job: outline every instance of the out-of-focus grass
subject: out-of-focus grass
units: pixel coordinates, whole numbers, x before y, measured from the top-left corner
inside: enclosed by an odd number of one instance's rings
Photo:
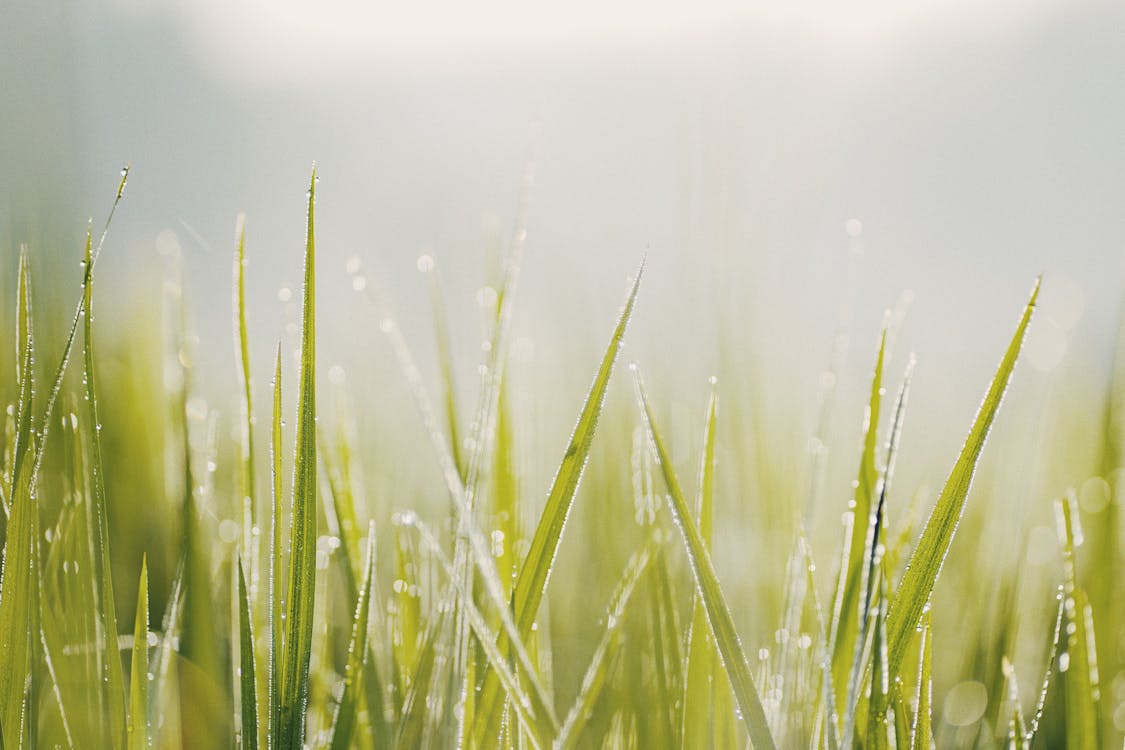
[[[430,275],[438,370],[423,374],[393,319],[317,319],[315,173],[308,194],[298,341],[280,341],[275,361],[251,361],[254,322],[246,316],[245,273],[256,248],[240,227],[234,250],[233,309],[236,373],[209,372],[197,366],[180,285],[167,285],[164,331],[140,294],[126,335],[99,326],[95,266],[102,244],[91,231],[84,253],[82,299],[67,301],[20,256],[5,339],[14,364],[0,379],[9,408],[3,436],[0,615],[0,733],[4,747],[647,747],[979,747],[1116,746],[1125,728],[1125,612],[1121,573],[1119,374],[1098,432],[1102,448],[1095,471],[1062,440],[1047,439],[1042,455],[1019,455],[1006,443],[984,446],[992,426],[1036,417],[1000,408],[1034,314],[1038,283],[1020,318],[959,456],[930,457],[949,477],[936,498],[892,478],[901,434],[903,454],[927,453],[924,427],[911,429],[906,383],[886,334],[881,336],[865,414],[854,414],[860,467],[853,485],[819,487],[819,461],[777,460],[776,435],[795,429],[751,415],[755,385],[733,365],[693,393],[668,393],[666,361],[642,362],[652,396],[636,381],[637,399],[616,367],[630,323],[663,300],[646,298],[638,270],[600,361],[575,360],[533,389],[509,376],[510,342],[525,228],[518,218],[505,262],[487,279],[479,365],[459,370],[445,319],[444,292]],[[317,368],[316,328],[346,327],[353,342],[395,362],[412,403],[372,414],[338,373],[326,381]],[[1027,469],[1041,461],[1069,469],[1076,489],[1058,502],[1058,537],[1019,524],[1012,508],[1051,505]],[[534,413],[516,404],[566,410],[577,423],[571,437],[543,435]],[[43,331],[42,301],[75,310],[72,331]],[[574,372],[594,379],[585,400],[562,398],[555,387]],[[844,517],[843,540],[812,527],[813,510]],[[271,394],[254,393],[254,372],[274,372]],[[477,377],[476,400],[466,408],[456,387]],[[690,359],[692,342],[666,340],[659,345]]]

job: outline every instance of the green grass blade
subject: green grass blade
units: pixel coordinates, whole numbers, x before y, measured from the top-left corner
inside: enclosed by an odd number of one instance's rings
[[[638,270],[608,346],[604,354],[573,433],[548,495],[548,499],[533,537],[528,555],[520,571],[513,593],[513,606],[521,633],[528,633],[535,619],[582,472],[588,458],[610,377],[634,307],[643,272],[643,264]]]
[[[284,519],[282,502],[282,391],[281,346],[279,341],[276,351],[273,386],[273,404],[271,424],[271,532],[269,554],[269,612],[268,616],[269,640],[269,657],[267,682],[268,735],[270,749],[275,748],[280,734],[281,702],[280,692],[284,636],[283,603],[282,599],[284,551],[282,545]]]
[[[239,647],[239,677],[241,717],[241,747],[247,750],[257,750],[259,746],[258,719],[257,673],[255,655],[255,644],[251,614],[251,607],[243,561],[239,555],[235,561],[237,571],[237,608]]]
[[[911,735],[910,750],[929,750],[933,747],[932,720],[933,691],[932,672],[933,667],[931,617],[928,610],[922,615],[922,620],[918,682],[915,702],[917,706]]]
[[[551,487],[528,552],[516,580],[512,595],[512,608],[520,635],[525,638],[531,632],[582,472],[587,461],[611,374],[634,307],[644,268],[643,262],[637,272],[607,348],[599,366],[567,448]],[[499,685],[490,673],[485,679],[478,706],[477,742],[482,745],[497,734],[499,713],[496,704]]]
[[[852,523],[848,528],[846,560],[848,573],[840,576],[833,607],[834,614],[832,664],[834,685],[849,686],[837,699],[849,694],[854,695],[855,682],[849,680],[857,647],[862,641],[866,614],[861,603],[865,573],[873,551],[871,532],[875,525],[875,501],[878,488],[879,472],[876,464],[877,440],[883,390],[883,374],[887,340],[887,333],[885,328],[881,335],[865,418],[863,449],[853,497],[849,504]]]
[[[131,750],[144,750],[151,747],[151,733],[149,705],[148,619],[149,615],[147,557],[143,557],[138,587],[137,603],[133,634],[133,642],[130,681],[130,719],[127,726],[127,747]]]
[[[1062,546],[1065,573],[1064,592],[1064,604],[1066,624],[1066,649],[1059,657],[1059,668],[1062,673],[1065,699],[1067,747],[1091,750],[1099,747],[1099,693],[1092,616],[1087,594],[1077,583],[1076,560],[1076,549],[1083,541],[1077,518],[1077,499],[1072,491],[1065,499],[1056,502],[1060,541]]]
[[[292,508],[291,548],[287,594],[285,605],[286,629],[281,687],[281,715],[278,747],[284,750],[298,750],[304,745],[306,713],[309,695],[309,664],[311,659],[315,594],[317,515],[317,491],[315,327],[315,255],[314,218],[316,171],[314,167],[309,186],[301,353]]]
[[[886,750],[890,745],[890,725],[888,721],[888,710],[893,702],[890,692],[891,681],[887,668],[886,620],[886,575],[880,575],[881,590],[880,600],[872,605],[874,609],[873,640],[872,652],[871,687],[868,699],[869,703],[866,747],[875,750]]]
[[[369,531],[367,543],[367,559],[362,583],[359,592],[348,651],[344,687],[333,724],[330,745],[331,750],[343,750],[350,747],[357,723],[360,699],[362,695],[364,673],[368,650],[367,644],[374,572],[375,536],[373,523]],[[374,710],[382,707],[368,708]]]
[[[110,559],[108,523],[100,434],[101,426],[96,395],[96,383],[93,362],[92,309],[93,275],[88,271],[93,267],[92,236],[88,232],[84,263],[88,270],[84,280],[82,313],[84,340],[83,351],[85,394],[88,412],[91,452],[91,483],[94,514],[94,572],[99,610],[104,635],[102,675],[107,695],[107,706],[111,741],[116,748],[123,743],[125,724],[124,679],[118,644],[118,627],[115,607]]]
[[[25,689],[29,674],[31,643],[33,566],[35,517],[38,512],[37,504],[30,490],[31,471],[23,471],[12,498],[3,565],[0,569],[0,643],[4,644],[0,651],[0,720],[8,734],[4,739],[9,746],[20,747],[20,741]]]
[[[647,569],[651,558],[651,551],[647,546],[633,555],[607,609],[605,629],[584,675],[579,692],[561,727],[554,744],[555,750],[569,750],[576,746],[600,698],[616,653],[622,645],[622,626],[629,601],[637,584]]]
[[[1039,283],[1037,279],[1013,337],[986,394],[965,443],[924,529],[910,560],[887,617],[888,639],[888,666],[891,674],[898,675],[909,643],[932,592],[959,523],[980,456],[1018,358],[1039,292]]]
[[[433,556],[440,562],[448,577],[469,625],[487,659],[523,728],[532,735],[538,746],[542,746],[557,733],[559,725],[550,701],[534,667],[528,651],[521,639],[516,638],[516,624],[510,612],[506,611],[503,601],[492,601],[498,611],[519,671],[519,678],[508,665],[508,660],[500,649],[500,639],[490,627],[471,597],[471,592],[463,586],[452,564],[445,555],[431,531],[413,514],[406,514],[402,524],[415,527]],[[526,693],[521,682],[528,688]]]
[[[717,656],[707,623],[704,605],[696,595],[694,599],[689,636],[681,742],[683,748],[712,746],[712,723],[714,719],[713,691],[726,687],[716,679]],[[717,391],[713,383],[706,413],[702,456],[699,477],[699,492],[697,504],[700,536],[705,547],[710,548],[712,532],[715,461],[715,435],[717,416]]]
[[[1005,655],[1002,659],[1002,670],[1007,692],[1005,704],[1009,718],[1008,725],[1008,745],[1011,750],[1028,750],[1028,729],[1021,705],[1019,687],[1015,667]]]
[[[45,447],[52,422],[53,410],[60,394],[79,325],[86,304],[84,291],[74,312],[63,350],[44,409],[40,425],[38,445],[35,457],[32,486],[36,484],[35,480],[40,474]],[[126,166],[122,171],[115,198],[106,220],[97,246],[91,253],[92,234],[87,231],[86,254],[83,263],[83,273],[82,286],[85,291],[92,278],[93,271],[108,233],[110,225],[123,196],[129,173],[130,167]]]
[[[240,442],[240,489],[242,497],[242,546],[249,558],[251,595],[257,590],[257,543],[253,531],[256,521],[255,504],[254,500],[256,485],[253,430],[253,402],[246,312],[245,269],[248,263],[245,253],[245,219],[241,215],[238,220],[236,233],[237,237],[233,268],[233,305],[235,340],[235,357],[240,390],[241,427]]]
[[[24,468],[24,458],[31,440],[32,424],[32,400],[34,376],[33,371],[34,348],[31,300],[31,280],[27,247],[22,247],[19,260],[17,299],[17,350],[15,354],[18,397],[16,408],[16,427],[12,461],[11,483],[7,497],[13,497],[20,473]]]
[[[736,629],[708,552],[691,514],[665,446],[656,425],[639,373],[634,368],[634,378],[642,412],[670,497],[670,506],[685,543],[685,548],[700,597],[706,609],[713,636],[753,746],[759,750],[773,749],[775,745],[758,692],[753,682],[749,664],[738,637]]]
[[[1045,710],[1052,676],[1053,669],[1062,639],[1064,617],[1065,613],[1065,600],[1060,589],[1058,597],[1058,605],[1052,639],[1048,653],[1044,675],[1037,698],[1035,710],[1031,720],[1027,737],[1027,743],[1031,745],[1037,733]]]

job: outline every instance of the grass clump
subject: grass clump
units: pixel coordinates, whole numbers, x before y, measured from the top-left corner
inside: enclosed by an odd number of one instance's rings
[[[888,332],[881,334],[840,552],[821,554],[798,513],[784,577],[766,581],[781,610],[746,599],[737,568],[716,552],[730,478],[744,479],[736,443],[721,445],[718,380],[713,379],[703,418],[695,487],[685,488],[677,449],[694,441],[671,432],[632,364],[636,406],[627,412],[605,405],[628,328],[642,297],[643,263],[632,280],[600,361],[578,364],[594,376],[542,504],[519,458],[525,452],[506,368],[524,235],[521,218],[486,323],[486,346],[473,420],[461,421],[451,345],[436,277],[431,276],[442,399],[436,410],[403,333],[389,320],[382,323],[435,455],[445,515],[410,503],[411,487],[390,498],[363,490],[371,452],[344,418],[328,420],[317,407],[315,169],[309,185],[293,434],[283,420],[284,341],[275,350],[267,453],[257,431],[246,293],[247,243],[240,219],[234,255],[233,312],[239,412],[191,422],[192,381],[180,341],[179,374],[153,404],[106,399],[95,355],[94,268],[104,240],[87,233],[80,300],[45,402],[36,401],[37,344],[28,254],[20,254],[16,299],[15,378],[3,448],[3,563],[0,585],[0,734],[3,747],[485,748],[684,747],[1027,747],[1064,741],[1075,748],[1117,742],[1121,729],[1098,676],[1125,663],[1106,640],[1123,632],[1104,586],[1090,585],[1079,566],[1115,565],[1116,535],[1080,561],[1079,511],[1073,493],[1059,503],[1060,585],[1056,625],[1012,611],[982,633],[947,631],[936,597],[945,569],[961,576],[985,559],[959,559],[952,553],[985,445],[1016,367],[1040,292],[1037,281],[941,492],[916,534],[891,483],[904,422],[913,360],[888,411],[883,401],[891,358]],[[129,408],[167,415],[169,489],[171,568],[150,566],[152,544],[114,534],[118,515],[141,509],[146,498],[113,494],[113,468],[153,460],[151,447],[118,439],[108,461],[100,422],[105,411]],[[1003,669],[964,676],[994,689],[963,711],[955,696],[979,690],[950,685],[943,655],[976,650]],[[1019,627],[1047,653],[1038,695],[1022,696],[1014,674]],[[131,637],[119,634],[116,560],[123,544],[141,552],[141,566],[118,584],[137,587]],[[582,503],[612,540],[606,549],[567,524]],[[604,602],[584,595],[582,609],[563,611],[558,585],[577,591],[612,591]],[[71,394],[65,375],[81,324],[82,387]],[[238,437],[232,447],[217,438],[220,419]],[[567,570],[575,554],[588,560],[584,570]],[[751,545],[759,530],[733,527]],[[291,482],[285,483],[288,440],[292,446]],[[238,531],[218,534],[215,518]]]

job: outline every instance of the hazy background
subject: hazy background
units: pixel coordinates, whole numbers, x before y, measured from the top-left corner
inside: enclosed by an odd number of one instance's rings
[[[876,339],[886,308],[898,309],[887,388],[896,389],[910,351],[919,358],[892,505],[893,520],[912,496],[940,486],[1037,274],[1046,274],[1040,309],[977,483],[994,503],[970,503],[970,522],[950,555],[986,547],[997,569],[1034,572],[1018,609],[1032,613],[1023,660],[1039,670],[1038,637],[1050,622],[1059,572],[1050,499],[1078,487],[1087,523],[1098,523],[1105,398],[1125,278],[1125,6],[1118,2],[723,2],[572,2],[548,7],[512,0],[412,3],[184,0],[72,2],[14,0],[0,7],[0,322],[12,324],[17,249],[27,242],[36,265],[40,366],[53,366],[59,333],[78,297],[79,260],[88,217],[100,230],[124,163],[133,174],[98,268],[97,330],[112,501],[140,509],[161,481],[159,461],[132,460],[139,443],[159,447],[167,416],[147,410],[164,399],[159,349],[169,340],[166,289],[181,257],[197,361],[193,385],[231,429],[238,411],[231,337],[231,261],[236,215],[246,212],[252,358],[259,406],[266,402],[274,345],[295,345],[308,174],[318,164],[319,335],[322,391],[344,383],[361,434],[369,491],[380,510],[444,501],[421,426],[378,322],[387,315],[399,322],[432,388],[438,388],[430,300],[416,261],[422,253],[435,258],[451,329],[463,418],[471,411],[482,319],[476,300],[512,234],[525,168],[534,153],[534,186],[526,192],[528,232],[510,368],[525,496],[542,498],[632,273],[647,253],[646,277],[623,358],[638,360],[671,431],[677,461],[691,473],[709,374],[720,373],[723,486],[716,557],[753,643],[767,642],[775,623],[757,607],[776,587],[792,538],[788,509],[803,505],[811,482],[809,449],[817,432],[828,447],[824,491],[814,511],[821,560],[831,560],[855,468]],[[635,415],[628,381],[616,379],[606,409],[619,419],[600,433],[582,493],[610,495]],[[131,580],[143,550],[136,540],[173,539],[164,505],[114,517],[116,574]],[[966,567],[950,569],[938,591],[953,602],[937,632],[957,633],[963,602],[991,596],[988,577]],[[983,669],[969,649],[956,649],[938,689]],[[1116,700],[1115,728],[1125,731],[1125,670],[1103,678]],[[819,400],[836,350],[836,398],[821,431]],[[159,601],[177,552],[171,546],[154,566],[154,601]],[[585,547],[562,545],[563,574],[580,577]],[[561,614],[575,597],[601,601],[582,587],[553,585]],[[604,534],[580,497],[573,533]],[[341,389],[334,388],[321,413],[334,413]]]
[[[1078,382],[1067,411],[1099,408],[1121,296],[1125,193],[1125,8],[1113,2],[727,3],[573,3],[553,8],[496,0],[471,5],[267,2],[18,2],[0,10],[0,216],[6,277],[21,241],[61,271],[59,289],[70,289],[87,216],[100,227],[123,164],[135,170],[103,260],[107,325],[123,333],[156,310],[170,250],[180,247],[203,360],[214,372],[234,374],[229,335],[230,255],[236,214],[246,212],[254,359],[264,375],[274,342],[295,319],[295,302],[279,302],[279,290],[299,284],[307,174],[314,159],[320,170],[322,357],[352,370],[389,357],[375,332],[379,315],[394,314],[432,372],[429,303],[414,261],[424,251],[437,258],[468,398],[479,321],[473,297],[487,276],[489,249],[508,243],[527,154],[537,152],[523,287],[517,313],[526,369],[574,391],[558,417],[568,423],[630,274],[647,252],[647,278],[629,352],[690,403],[726,360],[755,380],[757,412],[788,425],[781,438],[799,450],[814,428],[818,385],[840,326],[852,332],[832,423],[854,446],[879,322],[907,289],[914,296],[892,371],[914,350],[920,357],[914,408],[937,454],[952,455],[1035,275],[1046,273],[1043,308],[1019,382],[1040,398],[1059,382]],[[375,305],[350,291],[349,258],[378,296]],[[362,378],[377,391],[398,387]]]

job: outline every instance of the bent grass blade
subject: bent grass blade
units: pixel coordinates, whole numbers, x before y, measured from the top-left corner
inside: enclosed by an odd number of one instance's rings
[[[658,430],[638,371],[634,368],[634,379],[642,412],[670,497],[670,506],[685,543],[686,552],[699,594],[704,604],[715,641],[753,746],[759,750],[772,750],[775,745],[759,695],[752,678],[749,663],[739,640],[735,626],[709,555],[690,512],[663,441]]]

